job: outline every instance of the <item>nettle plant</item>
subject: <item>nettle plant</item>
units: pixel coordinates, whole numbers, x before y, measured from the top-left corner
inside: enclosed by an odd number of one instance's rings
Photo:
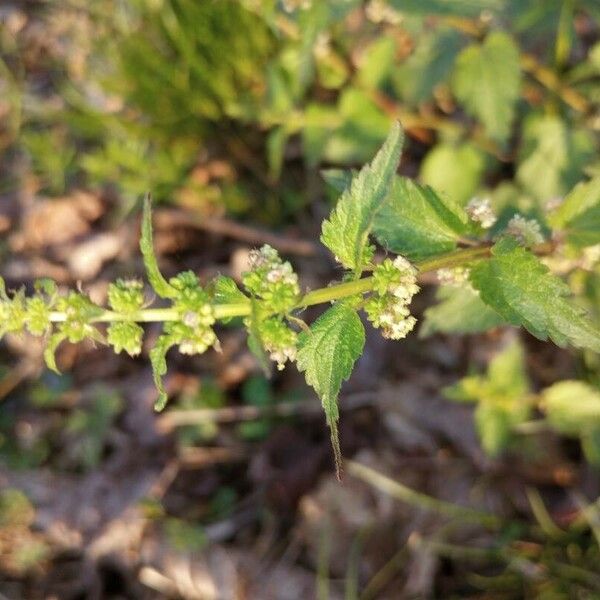
[[[142,282],[135,279],[112,282],[108,290],[108,308],[96,305],[85,293],[72,291],[61,295],[51,281],[38,282],[32,297],[19,290],[10,295],[0,286],[0,334],[27,332],[48,339],[44,357],[49,368],[56,371],[55,350],[64,340],[75,344],[88,338],[134,356],[142,352],[143,323],[163,322],[162,332],[149,354],[158,393],[156,409],[163,410],[168,398],[162,381],[167,371],[166,353],[174,346],[187,355],[201,354],[212,348],[219,350],[215,323],[241,317],[248,332],[248,345],[261,362],[274,361],[280,370],[293,361],[321,399],[331,436],[338,473],[342,463],[338,433],[338,395],[365,346],[365,331],[360,313],[389,340],[401,340],[413,330],[416,320],[410,311],[411,300],[419,291],[418,278],[423,273],[436,272],[441,284],[438,304],[428,310],[422,332],[447,331],[477,332],[503,325],[521,326],[540,339],[600,352],[600,330],[571,298],[570,288],[543,263],[550,255],[572,256],[574,261],[592,260],[600,235],[596,226],[600,207],[600,180],[582,183],[552,211],[544,224],[517,215],[500,228],[488,201],[475,199],[464,208],[428,187],[396,174],[403,143],[403,131],[397,122],[372,162],[356,173],[332,171],[325,176],[342,194],[328,219],[323,222],[321,240],[345,271],[341,282],[304,293],[290,263],[282,260],[276,250],[269,246],[251,252],[249,270],[242,275],[242,290],[232,278],[220,276],[203,286],[194,272],[183,272],[167,281],[160,272],[153,249],[150,200],[145,201],[140,245],[150,286],[165,307],[153,307]],[[487,375],[464,381],[447,394],[461,400],[504,397],[504,420],[508,422],[515,411],[510,399],[528,396],[524,377],[514,377],[508,392],[495,385],[495,372],[510,372],[514,351]],[[310,326],[301,319],[304,309],[321,303],[328,307]],[[560,405],[559,390],[546,393],[546,404]],[[376,258],[374,239],[389,253],[383,258]],[[497,449],[498,441],[485,442],[491,451]]]

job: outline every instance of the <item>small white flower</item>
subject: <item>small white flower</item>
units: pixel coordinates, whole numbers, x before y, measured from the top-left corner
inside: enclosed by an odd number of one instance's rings
[[[506,233],[515,237],[524,244],[528,246],[532,246],[543,243],[544,239],[540,225],[538,221],[534,219],[527,219],[517,213],[509,222],[506,229]]]
[[[395,323],[389,328],[384,328],[382,334],[385,338],[390,339],[397,340],[405,338],[414,328],[416,321],[415,317],[409,316],[402,320]]]
[[[491,203],[489,198],[476,198],[471,199],[466,208],[467,213],[472,220],[479,223],[483,228],[487,229],[493,226],[496,222],[497,218],[492,208]]]

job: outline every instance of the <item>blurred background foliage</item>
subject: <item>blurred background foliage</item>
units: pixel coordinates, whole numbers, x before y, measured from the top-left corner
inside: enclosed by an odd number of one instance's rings
[[[405,169],[463,203],[477,193],[492,193],[502,205],[509,203],[532,211],[566,192],[586,173],[598,172],[597,146],[600,51],[591,22],[600,12],[594,0],[553,0],[542,5],[535,0],[488,0],[396,2],[347,0],[311,1],[230,0],[201,2],[190,0],[105,0],[96,3],[46,1],[38,7],[58,30],[53,40],[37,40],[42,47],[22,52],[27,36],[17,22],[2,29],[3,152],[26,157],[46,194],[59,196],[74,185],[115,188],[127,206],[149,188],[159,200],[199,205],[208,198],[233,214],[252,214],[266,221],[289,218],[302,207],[303,171],[328,164],[357,166],[368,159],[382,141],[392,120],[400,118],[410,135],[418,164],[405,164]],[[208,183],[200,166],[214,156],[233,161],[233,171]],[[283,191],[273,191],[285,165]],[[48,71],[45,80],[32,79],[40,67]],[[272,198],[277,192],[287,206],[278,208]],[[30,55],[38,51],[43,62]]]
[[[164,206],[181,207],[201,217],[225,217],[276,229],[292,225],[316,240],[318,225],[337,193],[320,178],[320,170],[358,167],[373,156],[395,120],[400,119],[408,136],[400,170],[464,205],[475,196],[490,198],[502,225],[518,212],[546,223],[546,214],[580,181],[600,175],[600,4],[595,0],[43,0],[0,4],[0,233],[3,201],[14,196],[58,208],[82,190],[111,199],[110,225],[117,227],[149,189]],[[436,382],[450,401],[474,405],[475,430],[488,457],[517,456],[530,468],[555,461],[557,455],[579,458],[596,478],[600,459],[600,361],[591,352],[552,356],[527,338],[476,335],[504,323],[470,290],[441,286],[419,329],[428,358],[442,374]],[[232,446],[214,460],[227,463],[205,491],[184,480],[193,497],[186,505],[178,486],[168,502],[144,498],[144,517],[160,525],[171,547],[198,552],[211,542],[211,522],[244,512],[252,485],[230,463],[264,443],[259,472],[272,451],[277,457],[269,467],[279,481],[270,491],[275,504],[287,506],[284,492],[289,470],[300,470],[309,450],[300,444],[301,461],[288,466],[288,429],[277,443],[279,428],[296,423],[295,406],[304,393],[297,381],[272,383],[256,371],[227,390],[216,372],[192,364],[194,384],[181,387],[176,407],[177,423],[166,414],[164,423],[175,432],[172,453],[195,464],[207,459],[195,451],[225,438]],[[81,385],[87,379],[43,373],[35,382],[16,386],[16,399],[0,412],[0,459],[14,473],[46,468],[73,477],[90,474],[123,447],[125,395],[109,385]],[[535,519],[513,523],[492,540],[493,553],[438,544],[435,554],[455,563],[460,583],[445,590],[489,590],[501,597],[561,598],[600,590],[597,576],[599,527],[596,504],[562,532],[551,524],[539,495],[527,496]],[[0,491],[0,557],[12,577],[46,566],[51,550],[47,539],[33,526],[35,509],[22,492],[9,487]],[[600,216],[596,207],[583,214],[590,232],[548,263],[566,279],[580,304],[600,320]],[[360,596],[354,592],[352,554],[363,542],[358,525],[343,579],[348,598],[373,598],[380,581],[374,576]],[[404,352],[415,371],[396,365],[390,380],[421,376],[421,352],[407,340]],[[318,542],[314,558],[322,591],[328,567],[335,573],[335,554]],[[463,560],[508,564],[505,571],[460,572]],[[251,417],[227,427],[230,403],[241,405]],[[0,399],[15,369],[0,368]],[[326,485],[310,498],[310,516],[327,490]],[[456,333],[471,335],[464,347],[444,337]],[[357,498],[336,488],[334,496],[352,504]],[[8,242],[0,238],[0,260],[9,252]],[[374,437],[354,435],[375,448]],[[118,376],[130,371],[115,365]]]

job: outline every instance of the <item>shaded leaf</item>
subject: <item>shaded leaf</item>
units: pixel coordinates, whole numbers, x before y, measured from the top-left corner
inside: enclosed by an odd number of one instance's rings
[[[566,233],[568,241],[574,245],[580,247],[588,246],[600,243],[600,176],[590,181],[578,184],[565,199],[562,203],[549,217],[548,221],[554,228],[562,230]]]
[[[460,287],[442,286],[438,289],[436,297],[439,303],[425,310],[425,319],[419,331],[420,337],[426,337],[436,333],[457,334],[469,334],[482,332],[508,323],[500,315],[484,303],[476,292],[469,286]]]
[[[566,195],[581,179],[584,167],[594,155],[595,147],[593,140],[587,131],[570,126],[558,117],[533,115],[524,122],[522,148],[516,178],[530,195],[534,196],[541,203]]]
[[[516,102],[520,91],[520,68],[519,51],[511,37],[505,33],[497,31],[488,35],[482,45],[473,44],[461,52],[457,59],[452,81],[452,88],[457,97],[463,104],[468,112],[480,120],[485,127],[489,136],[502,142],[508,137],[514,116]]]
[[[517,245],[514,239],[505,238],[496,244],[492,250],[492,259],[473,265],[471,272],[471,282],[480,292],[482,300],[513,325],[523,326],[533,335],[543,340],[550,339],[559,346],[569,345],[600,351],[600,332],[585,316],[584,311],[569,301],[570,291],[569,287],[552,273],[539,259],[527,250]]]
[[[433,189],[427,186],[421,186],[404,177],[395,177],[392,188],[381,210],[374,216],[373,235],[386,248],[414,260],[453,250],[460,237],[469,233],[470,229],[468,217],[463,209],[451,199],[439,196]]]

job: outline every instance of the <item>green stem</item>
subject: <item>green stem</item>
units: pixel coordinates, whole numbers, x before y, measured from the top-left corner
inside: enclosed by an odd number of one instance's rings
[[[315,305],[328,303],[337,300],[371,291],[373,283],[373,277],[367,277],[354,281],[350,281],[308,292],[299,301],[295,308],[300,309]],[[490,255],[489,245],[458,250],[447,254],[417,262],[416,265],[421,273],[432,271],[439,269],[460,266]],[[102,312],[90,321],[98,323],[108,323],[122,321],[132,321],[141,323],[175,321],[179,319],[178,313],[173,308],[148,308],[129,314],[123,314],[108,310]],[[251,305],[249,301],[229,304],[218,304],[214,306],[215,319],[223,319],[248,316],[251,312]],[[50,316],[51,322],[64,322],[67,318],[64,312],[53,311]]]
[[[435,512],[495,529],[503,526],[503,522],[498,516],[472,508],[444,501],[414,490],[380,473],[361,463],[346,460],[345,464],[347,472],[351,475],[360,479],[390,496],[417,508]]]

